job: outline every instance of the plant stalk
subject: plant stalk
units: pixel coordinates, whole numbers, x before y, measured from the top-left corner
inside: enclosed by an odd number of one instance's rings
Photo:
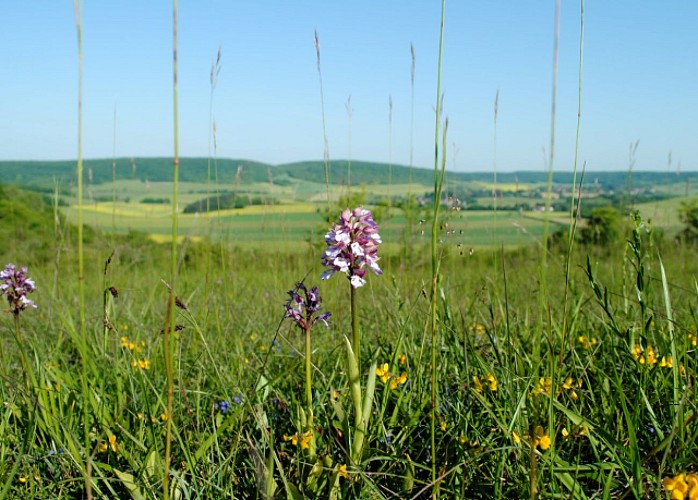
[[[438,498],[436,451],[436,407],[437,379],[437,294],[439,271],[437,247],[438,235],[438,219],[443,178],[443,170],[439,176],[439,164],[440,150],[439,146],[441,118],[441,81],[446,0],[442,0],[440,35],[437,73],[436,106],[434,157],[434,201],[431,240],[432,274],[431,299],[431,386],[430,434],[431,442],[431,477],[433,485],[431,498]],[[445,159],[442,164],[445,168]],[[443,150],[440,155],[444,157]]]
[[[167,310],[168,316],[163,336],[163,343],[167,383],[167,396],[166,429],[164,468],[163,477],[163,496],[164,500],[169,500],[169,482],[171,455],[172,427],[174,388],[172,339],[175,331],[175,289],[178,257],[177,242],[178,216],[177,218],[178,197],[179,158],[178,137],[178,109],[177,36],[178,14],[178,0],[173,0],[173,144],[174,148],[173,157],[173,184],[172,217],[171,266],[170,270],[171,284]]]
[[[350,302],[351,318],[352,340],[352,347],[357,365],[360,367],[360,333],[358,321],[358,314],[356,300],[356,289],[350,285]]]
[[[304,431],[313,433],[313,436],[309,445],[308,454],[312,461],[315,456],[314,428],[313,417],[312,386],[311,337],[310,333],[311,327],[310,324],[305,330],[305,362],[306,394],[307,416],[307,423]]]

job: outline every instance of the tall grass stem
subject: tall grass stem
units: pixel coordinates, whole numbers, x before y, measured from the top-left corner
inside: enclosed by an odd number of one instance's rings
[[[86,464],[85,486],[87,499],[92,498],[91,462],[89,455],[91,441],[90,434],[90,426],[88,382],[87,383],[88,373],[87,367],[88,355],[87,350],[88,346],[85,310],[84,263],[83,234],[83,170],[82,147],[82,127],[83,123],[82,108],[83,62],[82,31],[82,22],[83,4],[82,0],[74,0],[74,10],[77,36],[78,70],[77,150],[77,180],[78,202],[77,218],[78,230],[78,277],[79,299],[80,333],[81,344],[80,348],[81,358],[81,389],[83,400],[83,424],[84,452]]]
[[[430,410],[431,474],[434,485],[432,492],[432,498],[438,497],[436,438],[436,424],[437,372],[437,349],[438,345],[437,334],[437,305],[439,272],[438,261],[438,221],[442,187],[445,170],[445,147],[446,133],[444,129],[443,138],[443,151],[440,151],[442,102],[441,87],[444,35],[446,0],[442,0],[440,31],[437,72],[434,157],[434,192],[433,215],[431,231],[431,255],[432,269],[430,321],[431,339],[431,406]],[[441,172],[439,172],[439,160],[441,156]]]
[[[178,257],[177,239],[178,235],[178,191],[179,169],[179,141],[178,118],[178,43],[177,35],[178,23],[178,0],[173,0],[173,187],[172,210],[172,230],[170,272],[171,286],[169,294],[167,310],[168,316],[163,334],[163,343],[167,385],[167,401],[165,449],[163,480],[163,499],[168,500],[169,496],[169,480],[170,470],[174,392],[173,355],[172,337],[175,331],[175,292]]]
[[[582,189],[582,181],[577,188],[577,179],[580,135],[582,108],[582,98],[584,39],[584,0],[580,0],[580,24],[579,55],[578,78],[578,105],[576,130],[572,184],[572,193],[570,209],[569,229],[565,265],[565,283],[563,295],[563,326],[562,330],[563,340],[563,344],[567,338],[568,320],[567,313],[569,292],[570,268],[577,224],[576,223],[580,214]],[[577,201],[575,205],[575,191],[578,190]]]
[[[321,104],[322,125],[323,131],[323,161],[326,187],[328,210],[331,210],[330,180],[329,167],[329,147],[326,126],[325,113],[324,92],[321,65],[321,54],[319,37],[316,29],[315,34],[315,44],[317,60],[317,68],[319,81]]]

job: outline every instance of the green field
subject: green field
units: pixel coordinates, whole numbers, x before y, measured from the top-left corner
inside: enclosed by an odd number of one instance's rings
[[[171,205],[139,203],[143,197],[168,197],[166,184],[116,184],[117,192],[130,201],[85,203],[85,305],[80,304],[75,206],[60,207],[66,217],[56,225],[53,210],[39,195],[0,187],[0,237],[11,243],[0,248],[2,262],[27,266],[38,290],[29,296],[38,306],[14,315],[6,308],[1,319],[3,396],[0,480],[9,497],[52,498],[85,496],[85,478],[90,476],[93,496],[109,498],[160,498],[168,421],[172,424],[173,497],[418,498],[432,491],[430,435],[434,433],[441,498],[528,498],[533,480],[538,491],[563,498],[663,498],[663,480],[690,469],[697,459],[695,281],[698,271],[694,245],[672,243],[644,221],[601,247],[574,243],[568,267],[566,246],[552,246],[545,259],[541,251],[545,217],[553,230],[569,230],[569,214],[509,211],[444,211],[437,224],[438,281],[434,338],[431,332],[431,222],[426,211],[411,223],[395,207],[379,221],[382,277],[368,273],[366,286],[356,290],[357,320],[360,327],[360,368],[353,376],[344,336],[353,338],[350,287],[343,274],[322,282],[326,205],[298,200],[204,214],[178,214],[179,234],[190,237],[178,246],[176,331],[173,338],[173,413],[167,414],[167,367],[162,330],[167,321],[170,245]],[[308,351],[302,330],[284,314],[288,293],[299,280],[319,287],[321,310],[331,312],[329,327],[314,325]],[[641,213],[669,235],[680,228],[678,199],[637,205]],[[367,415],[360,454],[356,449],[358,398],[364,398]],[[195,200],[204,185],[184,184],[182,199]]]

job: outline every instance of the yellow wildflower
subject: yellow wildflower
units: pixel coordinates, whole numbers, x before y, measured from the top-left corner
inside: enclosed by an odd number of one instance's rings
[[[636,345],[633,350],[632,354],[633,358],[641,364],[653,365],[658,362],[657,358],[657,354],[654,349],[652,345],[648,345],[644,352],[640,345]]]
[[[647,350],[647,358],[646,360],[648,365],[653,365],[657,363],[657,359],[656,354],[654,348],[650,345],[648,345]]]
[[[298,436],[299,435],[295,434],[291,436],[283,435],[284,442],[285,441],[291,441],[292,445],[296,446],[298,442]]]
[[[120,344],[122,348],[125,348],[131,351],[140,351],[141,347],[137,346],[136,343],[130,340],[126,336],[122,336],[120,339]],[[144,346],[145,344],[142,340],[140,345]]]
[[[535,436],[533,440],[532,447],[541,447],[541,450],[545,450],[549,449],[551,445],[551,441],[550,436],[546,434],[541,426],[537,426],[535,430]]]
[[[493,374],[488,374],[487,373],[486,378],[489,383],[489,387],[491,391],[496,391],[497,389],[497,381]]]
[[[337,472],[339,477],[343,477],[347,479],[351,480],[351,478],[347,471],[347,466],[343,464],[342,465],[338,465],[336,469]]]
[[[688,336],[688,340],[691,345],[695,347],[698,346],[698,336],[692,333],[689,333]]]
[[[443,420],[441,420],[440,425],[440,427],[442,431],[446,431],[447,427],[447,425],[445,421]]]
[[[300,436],[300,445],[301,449],[308,449],[309,445],[313,438],[313,432],[311,431],[307,431]]]
[[[24,476],[20,476],[18,479],[20,483],[26,483],[28,480],[28,478]]]
[[[398,361],[399,365],[405,365],[407,361],[407,356],[403,354],[400,354],[398,357]]]
[[[691,473],[690,474],[682,473],[674,477],[667,477],[663,479],[662,483],[672,499],[682,500],[686,499],[690,500],[694,500],[698,499],[698,475]]]
[[[583,335],[578,337],[578,342],[581,343],[583,348],[585,349],[589,349],[597,344],[597,339],[593,337],[591,339]]]
[[[382,382],[385,383],[389,380],[390,376],[388,363],[384,363],[384,364],[376,368],[376,375],[380,377]]]
[[[480,324],[476,323],[473,323],[469,328],[469,330],[471,334],[480,335],[484,334],[485,330],[484,326]]]
[[[572,377],[568,376],[562,385],[563,389],[570,391],[569,394],[570,398],[575,401],[578,400],[578,395],[574,389],[575,384],[576,385],[581,388],[582,384],[582,380],[578,379],[576,383]]]
[[[301,449],[308,449],[309,445],[313,438],[313,431],[308,431],[303,433],[297,433],[291,436],[283,435],[284,441],[291,441],[292,445],[301,447]]]
[[[661,362],[660,363],[660,367],[664,367],[671,368],[673,367],[673,361],[672,356],[667,356],[669,357],[662,356]]]
[[[552,394],[552,379],[548,377],[541,377],[536,387],[532,392],[533,395],[536,396],[543,394],[548,394],[548,395]]]
[[[163,422],[168,420],[168,415],[165,413],[161,413],[160,418]]]
[[[473,376],[473,382],[475,387],[474,387],[477,392],[482,393],[483,391],[483,387],[479,377],[475,376]]]
[[[512,438],[514,442],[516,445],[520,444],[521,440],[520,436],[519,435],[516,431],[512,431]]]
[[[392,390],[396,389],[399,385],[403,385],[405,384],[407,380],[407,376],[405,372],[404,372],[399,376],[392,376],[392,378],[390,384],[390,389]]]
[[[462,434],[459,436],[459,440],[460,444],[464,445],[467,441],[466,436]]]
[[[112,435],[110,435],[108,439],[109,443],[109,445],[111,448],[113,452],[117,452],[119,448],[119,446],[117,442],[116,441],[116,436]]]

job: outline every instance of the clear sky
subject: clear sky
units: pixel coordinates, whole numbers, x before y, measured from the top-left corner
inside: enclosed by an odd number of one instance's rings
[[[251,159],[276,164],[324,157],[320,92],[313,33],[319,32],[329,157],[409,164],[411,148],[415,166],[432,167],[440,4],[438,0],[273,1],[179,0],[180,155],[207,156],[209,149],[210,68],[221,47],[221,72],[212,98],[219,157]],[[647,0],[585,1],[582,113],[579,159],[590,170],[627,170],[630,144],[638,141],[635,169],[698,170],[698,3],[694,0],[651,1]],[[523,0],[472,2],[452,0],[447,4],[443,76],[444,112],[449,118],[447,168],[460,171],[492,171],[495,155],[497,171],[545,169],[549,146],[555,1]],[[84,0],[84,156],[90,158],[121,156],[172,156],[172,3],[165,1],[122,0],[115,2]],[[3,1],[0,39],[0,159],[75,159],[77,150],[77,46],[73,2],[52,0]],[[561,10],[555,170],[572,169],[577,114],[580,17],[580,1],[563,1]],[[416,55],[413,141],[411,135],[410,43]],[[495,148],[494,99],[500,91]],[[351,122],[345,104],[351,95]],[[392,102],[392,128],[389,124],[389,98]]]

